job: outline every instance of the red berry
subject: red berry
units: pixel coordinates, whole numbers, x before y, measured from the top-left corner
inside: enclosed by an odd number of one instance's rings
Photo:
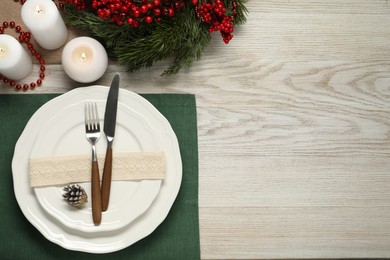
[[[158,17],[159,16],[161,15],[161,9],[159,8],[155,8],[153,11],[153,15]]]
[[[134,20],[133,25],[134,28],[138,28],[140,24],[141,23],[137,20]]]
[[[133,11],[133,14],[135,18],[138,18],[140,16],[140,12],[138,10],[134,10],[136,11]]]
[[[172,8],[168,8],[169,13],[167,14],[171,17],[175,16],[174,15],[174,9]]]
[[[149,24],[153,22],[153,18],[150,16],[146,16],[145,18],[145,22]]]
[[[148,10],[148,9],[147,5],[142,5],[140,9],[142,13],[146,13]]]

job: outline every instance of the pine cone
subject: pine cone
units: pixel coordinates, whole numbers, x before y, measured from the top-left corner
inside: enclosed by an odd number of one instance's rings
[[[71,205],[76,207],[80,207],[84,205],[84,204],[88,202],[88,198],[87,194],[83,188],[77,184],[75,185],[70,185],[63,188],[63,189],[65,192],[65,194],[63,194],[64,199]]]

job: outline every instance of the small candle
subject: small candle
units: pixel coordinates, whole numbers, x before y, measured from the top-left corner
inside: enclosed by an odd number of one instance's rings
[[[21,12],[22,20],[29,29],[31,31],[32,35],[39,45],[44,48],[49,50],[53,50],[58,48],[62,46],[66,41],[68,36],[68,31],[55,3],[51,0],[29,0],[24,3]]]
[[[27,52],[18,41],[13,37],[9,35],[3,34],[0,37],[0,74],[10,79],[15,80],[19,80],[27,76],[32,69],[32,62],[31,58]]]
[[[105,72],[107,68],[108,64],[108,58],[107,53],[103,46],[99,42],[92,38],[88,37],[79,37],[73,39],[67,43],[63,50],[62,55],[62,66],[67,75],[74,80],[79,82],[86,83],[92,82],[100,78]]]

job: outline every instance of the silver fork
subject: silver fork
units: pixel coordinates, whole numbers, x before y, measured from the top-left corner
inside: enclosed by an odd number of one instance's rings
[[[86,137],[92,145],[92,159],[91,182],[92,210],[93,220],[95,225],[99,225],[101,222],[102,213],[101,204],[101,198],[100,183],[99,170],[97,160],[96,147],[96,143],[100,137],[100,124],[99,120],[97,107],[96,103],[85,103],[85,123]]]

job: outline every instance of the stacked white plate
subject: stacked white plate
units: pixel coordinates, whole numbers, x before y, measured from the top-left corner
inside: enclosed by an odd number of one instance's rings
[[[180,153],[177,139],[168,121],[155,107],[142,97],[129,91],[120,88],[118,105],[116,133],[113,152],[161,151],[165,153],[167,166],[165,180],[117,181],[112,182],[111,195],[109,209],[103,213],[101,225],[95,226],[92,221],[91,206],[90,202],[82,209],[75,208],[67,204],[62,198],[63,186],[35,188],[30,188],[28,174],[28,162],[30,158],[39,157],[91,154],[91,147],[85,136],[84,119],[84,103],[96,101],[98,108],[102,126],[105,106],[109,88],[101,86],[92,86],[75,89],[49,101],[38,110],[30,119],[16,145],[12,165],[15,194],[19,205],[26,218],[49,240],[67,249],[93,253],[106,253],[116,251],[127,247],[152,233],[166,217],[179,191],[182,177],[182,167]],[[97,146],[98,154],[104,155],[106,148],[106,142],[103,134]],[[90,183],[82,183],[83,188],[88,192],[90,188]]]

